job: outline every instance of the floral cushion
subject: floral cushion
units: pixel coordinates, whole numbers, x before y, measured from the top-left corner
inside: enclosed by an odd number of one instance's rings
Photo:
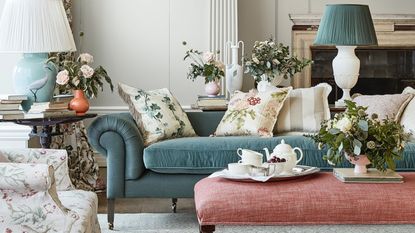
[[[413,98],[408,104],[405,109],[401,117],[400,123],[404,128],[405,132],[410,133],[411,133],[410,138],[411,142],[415,142],[415,98]],[[415,95],[415,89],[411,87],[407,87],[403,90],[403,94],[410,94]]]
[[[0,157],[4,157],[8,161],[12,163],[23,163],[46,164],[50,165],[54,168],[55,172],[54,174],[57,190],[61,191],[73,189],[73,185],[72,184],[69,176],[68,165],[68,159],[66,150],[39,149],[0,149]]]
[[[144,145],[147,146],[161,140],[172,138],[195,136],[196,134],[187,116],[176,99],[172,95],[169,90],[165,88],[151,91],[146,91],[125,85],[120,83],[118,86],[118,90],[121,97],[128,105],[131,113],[136,122],[144,140]]]
[[[236,92],[229,102],[228,109],[225,114],[216,130],[215,134],[216,136],[237,135],[273,136],[273,129],[276,122],[278,114],[283,105],[284,102],[292,89],[290,86],[286,88],[282,88],[271,91],[260,93],[255,90],[251,90],[249,93],[240,92]]]

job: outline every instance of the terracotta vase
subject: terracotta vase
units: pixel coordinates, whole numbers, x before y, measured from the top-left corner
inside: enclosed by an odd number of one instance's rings
[[[85,115],[89,108],[89,103],[82,90],[75,90],[73,92],[74,94],[74,98],[70,101],[69,106],[70,109],[75,111],[77,116],[80,116]]]
[[[354,169],[354,173],[361,174],[367,173],[367,167],[365,167],[371,163],[367,157],[367,155],[362,154],[362,155],[351,157],[353,156],[347,156],[349,155],[345,154],[346,159],[351,163],[355,165]]]
[[[220,91],[220,87],[218,82],[214,81],[211,81],[205,84],[205,93],[210,97],[214,97],[218,95]]]

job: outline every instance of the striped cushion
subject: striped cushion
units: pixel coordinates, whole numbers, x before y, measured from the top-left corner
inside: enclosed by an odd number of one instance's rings
[[[283,107],[279,113],[278,120],[274,129],[274,134],[291,131],[311,132],[315,132],[319,130],[321,121],[330,119],[330,113],[328,101],[328,96],[332,89],[330,85],[326,83],[321,83],[314,87],[295,89],[290,92],[289,96],[285,102]]]

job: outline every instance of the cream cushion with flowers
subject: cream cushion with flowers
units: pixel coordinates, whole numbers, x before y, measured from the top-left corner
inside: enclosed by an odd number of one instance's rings
[[[215,136],[235,136],[240,135],[273,136],[273,129],[276,122],[278,114],[282,107],[285,100],[292,89],[292,87],[285,88],[281,88],[266,92],[261,93],[253,90],[247,93],[241,92],[236,92],[229,102],[228,108],[215,132]]]
[[[136,122],[144,140],[144,145],[147,146],[158,141],[172,138],[196,136],[196,134],[186,114],[181,107],[179,103],[173,96],[167,88],[147,91],[119,83],[118,90],[120,96],[128,105],[131,113]]]

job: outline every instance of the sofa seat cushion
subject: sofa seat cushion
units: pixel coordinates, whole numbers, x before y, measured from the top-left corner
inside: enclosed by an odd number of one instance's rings
[[[330,167],[327,163],[321,159],[323,152],[318,150],[313,142],[309,139],[302,136],[287,136],[266,138],[255,136],[231,136],[227,137],[200,137],[180,138],[163,141],[151,145],[144,150],[144,163],[146,168],[161,173],[177,173],[200,174],[208,174],[217,171],[226,167],[228,163],[236,162],[240,159],[236,153],[237,148],[248,148],[264,154],[264,161],[265,157],[263,148],[267,148],[271,150],[283,139],[288,143],[294,146],[302,148],[306,155],[302,162],[304,164],[317,164],[323,167]]]
[[[236,153],[237,148],[248,148],[259,152],[265,154],[263,148],[267,148],[271,151],[282,139],[293,147],[300,147],[303,151],[304,157],[299,164],[303,165],[320,167],[323,170],[329,170],[333,168],[322,159],[325,152],[324,150],[318,150],[313,141],[303,136],[281,136],[266,138],[254,136],[205,137],[200,137],[178,138],[159,142],[151,145],[144,150],[144,163],[146,168],[159,173],[194,174],[208,174],[226,168],[228,163],[236,162],[240,159]],[[406,146],[403,159],[396,162],[397,170],[402,171],[415,171],[415,143],[408,143]],[[351,167],[351,164],[345,161],[337,167]]]

